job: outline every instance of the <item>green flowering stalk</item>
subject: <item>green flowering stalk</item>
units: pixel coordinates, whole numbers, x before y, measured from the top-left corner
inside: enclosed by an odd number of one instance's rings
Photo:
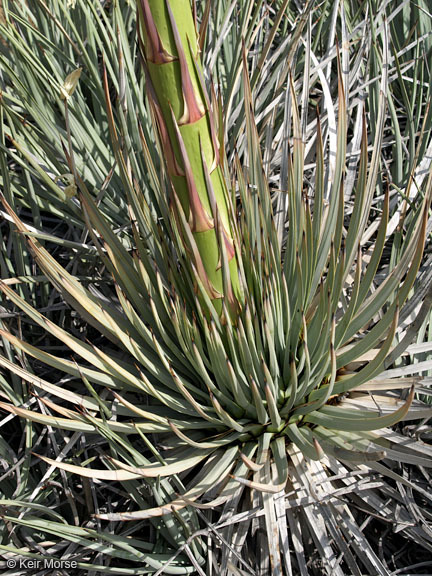
[[[200,283],[218,311],[222,310],[222,298],[226,300],[228,310],[234,313],[242,299],[232,228],[230,221],[230,199],[222,167],[215,121],[216,109],[210,103],[203,78],[200,60],[197,27],[189,0],[169,1],[141,0],[138,4],[138,25],[141,51],[147,75],[148,95],[165,155],[168,173],[172,186],[172,206]]]

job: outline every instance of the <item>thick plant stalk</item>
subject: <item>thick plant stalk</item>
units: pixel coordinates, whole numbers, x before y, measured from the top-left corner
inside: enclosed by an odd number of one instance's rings
[[[138,0],[138,29],[142,54],[146,69],[148,92],[164,153],[173,192],[173,208],[199,281],[218,312],[222,312],[223,299],[232,317],[240,308],[241,294],[236,256],[229,218],[228,191],[220,163],[219,146],[212,114],[201,71],[196,23],[189,0]]]

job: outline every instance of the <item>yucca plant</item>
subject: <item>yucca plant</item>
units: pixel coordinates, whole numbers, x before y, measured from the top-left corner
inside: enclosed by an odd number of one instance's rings
[[[420,328],[429,329],[431,274],[424,247],[430,231],[429,209],[432,192],[429,69],[431,19],[424,7],[404,9],[403,22],[418,21],[407,44],[397,35],[399,12],[385,4],[307,3],[299,9],[282,2],[199,2],[139,0],[138,4],[94,1],[60,2],[4,2],[1,120],[1,161],[3,214],[11,223],[1,261],[4,316],[0,331],[4,425],[18,421],[25,427],[23,479],[11,480],[18,449],[6,433],[0,445],[5,466],[2,541],[4,556],[56,557],[77,560],[77,574],[390,574],[394,569],[364,532],[373,517],[386,521],[428,554],[432,546],[428,509],[422,514],[412,494],[430,507],[430,496],[419,475],[407,476],[407,465],[423,471],[431,465],[431,446],[392,427],[402,421],[426,423],[432,411],[415,393],[429,394],[424,374],[431,362],[406,364],[401,355],[430,353],[430,342],[410,346]],[[47,223],[65,218],[65,235],[47,230]],[[412,85],[416,91],[404,117],[402,106]]]

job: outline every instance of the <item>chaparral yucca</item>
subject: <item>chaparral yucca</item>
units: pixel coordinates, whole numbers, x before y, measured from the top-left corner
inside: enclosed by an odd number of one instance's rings
[[[383,371],[400,357],[428,316],[430,276],[424,260],[432,186],[430,166],[430,109],[423,104],[431,86],[416,79],[429,72],[419,62],[412,81],[419,93],[408,123],[408,145],[400,135],[398,98],[407,98],[401,58],[414,47],[399,45],[397,11],[355,12],[350,5],[306,2],[299,12],[287,2],[193,2],[186,0],[138,0],[137,5],[81,0],[69,5],[39,1],[5,3],[1,128],[4,213],[20,236],[6,256],[1,287],[10,316],[20,321],[2,322],[3,353],[0,363],[12,380],[2,379],[2,409],[26,422],[29,459],[71,483],[81,478],[94,515],[81,527],[78,512],[63,519],[54,488],[44,495],[38,483],[4,495],[5,517],[10,526],[47,534],[57,542],[73,542],[79,569],[112,574],[389,574],[386,564],[364,537],[350,502],[396,522],[387,500],[393,489],[383,476],[425,496],[425,490],[400,474],[394,463],[431,466],[429,446],[390,429],[400,421],[429,418],[430,407],[414,396],[420,379],[413,368]],[[31,439],[39,424],[55,439],[61,430],[74,433],[48,457]],[[432,546],[431,532],[409,522],[403,532],[426,549]],[[73,234],[69,239],[45,230],[47,214],[59,223],[63,217]],[[431,19],[419,8],[423,28],[420,43],[430,52]],[[14,543],[0,546],[6,553],[45,554],[25,540],[27,549]],[[73,312],[56,313],[51,304],[58,296]],[[318,551],[319,564],[307,565],[308,546]],[[221,551],[217,556],[204,535],[214,539]],[[400,162],[405,147],[410,155],[407,166]],[[35,271],[21,238],[36,263]],[[262,520],[267,534],[256,532]]]

